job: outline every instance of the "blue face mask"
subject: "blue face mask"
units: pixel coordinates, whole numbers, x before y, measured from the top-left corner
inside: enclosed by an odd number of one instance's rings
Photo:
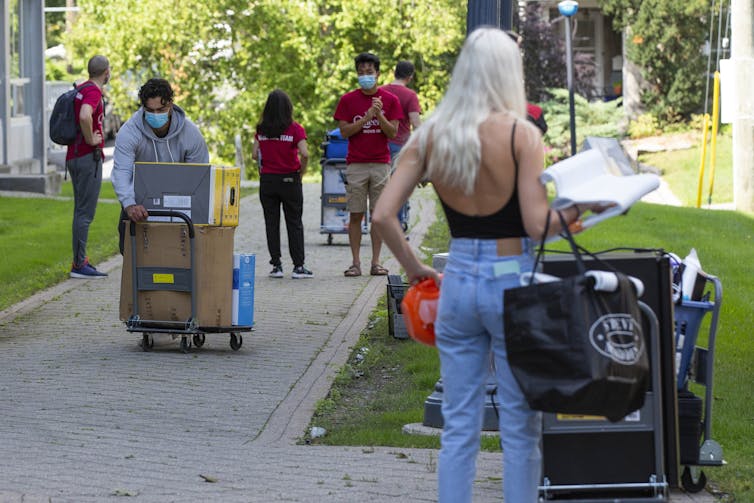
[[[375,86],[376,82],[376,75],[359,75],[358,80],[359,84],[362,89],[367,90],[371,89]]]
[[[164,126],[168,122],[169,118],[169,112],[161,113],[156,113],[145,111],[145,117],[148,124],[153,128],[158,129]]]

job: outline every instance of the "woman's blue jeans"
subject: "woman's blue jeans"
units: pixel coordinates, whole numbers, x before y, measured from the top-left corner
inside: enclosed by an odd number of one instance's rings
[[[537,499],[537,490],[541,475],[541,414],[530,409],[508,365],[503,330],[503,289],[519,286],[519,274],[533,270],[533,261],[528,239],[524,239],[525,246],[523,255],[498,257],[495,240],[453,238],[443,276],[437,320],[435,325],[436,341],[440,356],[443,393],[442,411],[444,424],[439,462],[439,502],[444,503],[471,503],[483,417],[486,383],[490,372],[492,355],[497,386],[496,402],[499,410],[499,426],[503,450],[503,483],[504,501],[508,503],[534,503]]]

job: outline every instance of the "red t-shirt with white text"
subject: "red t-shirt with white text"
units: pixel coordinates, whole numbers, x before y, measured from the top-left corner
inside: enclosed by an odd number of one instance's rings
[[[346,158],[346,164],[359,163],[390,163],[390,152],[388,146],[388,138],[383,132],[377,118],[374,118],[363,125],[362,130],[348,138],[348,150]],[[388,121],[399,120],[403,118],[403,112],[397,97],[384,89],[378,88],[375,94],[367,95],[361,89],[357,89],[342,96],[339,101],[334,116],[334,120],[352,123],[358,121],[365,115],[372,104],[372,97],[381,97],[383,106],[383,114]]]
[[[403,85],[389,84],[381,87],[398,97],[404,116],[399,122],[397,134],[395,138],[389,140],[392,144],[404,145],[407,142],[411,132],[410,127],[410,122],[409,113],[415,112],[421,114],[421,110],[416,92]]]
[[[255,138],[259,144],[261,160],[261,173],[266,174],[287,174],[300,171],[301,166],[300,159],[298,155],[298,143],[307,138],[305,130],[300,124],[294,121],[289,126],[279,137],[269,137],[256,133]]]

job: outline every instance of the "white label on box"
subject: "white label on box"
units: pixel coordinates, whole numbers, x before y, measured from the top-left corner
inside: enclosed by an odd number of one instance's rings
[[[191,195],[163,195],[164,208],[191,208]]]

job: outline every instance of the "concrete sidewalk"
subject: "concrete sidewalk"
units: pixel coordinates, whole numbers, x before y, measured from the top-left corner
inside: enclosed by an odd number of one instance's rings
[[[244,334],[244,346],[237,352],[230,350],[227,334],[208,334],[205,346],[183,355],[176,340],[159,345],[147,354],[138,345],[141,335],[128,333],[117,315],[121,267],[119,256],[100,266],[111,275],[104,281],[70,280],[0,313],[0,502],[42,501],[65,502],[105,501],[121,495],[137,501],[342,502],[372,501],[399,502],[436,501],[437,451],[429,449],[331,447],[296,445],[306,428],[317,401],[326,396],[335,373],[347,359],[386,285],[385,277],[344,278],[342,272],[351,263],[346,235],[337,235],[329,247],[320,232],[320,185],[305,185],[305,217],[307,265],[315,274],[314,279],[292,280],[286,240],[282,231],[285,279],[270,279],[262,213],[256,196],[244,199],[235,241],[235,251],[257,253],[255,304],[256,331]],[[501,502],[500,454],[480,453],[474,502]],[[434,216],[434,202],[425,188],[412,199],[411,243],[417,246]],[[706,492],[703,497],[674,496],[672,501],[714,501]],[[362,262],[369,263],[370,239],[366,235],[362,244]],[[399,273],[394,260],[384,260],[393,273]]]

